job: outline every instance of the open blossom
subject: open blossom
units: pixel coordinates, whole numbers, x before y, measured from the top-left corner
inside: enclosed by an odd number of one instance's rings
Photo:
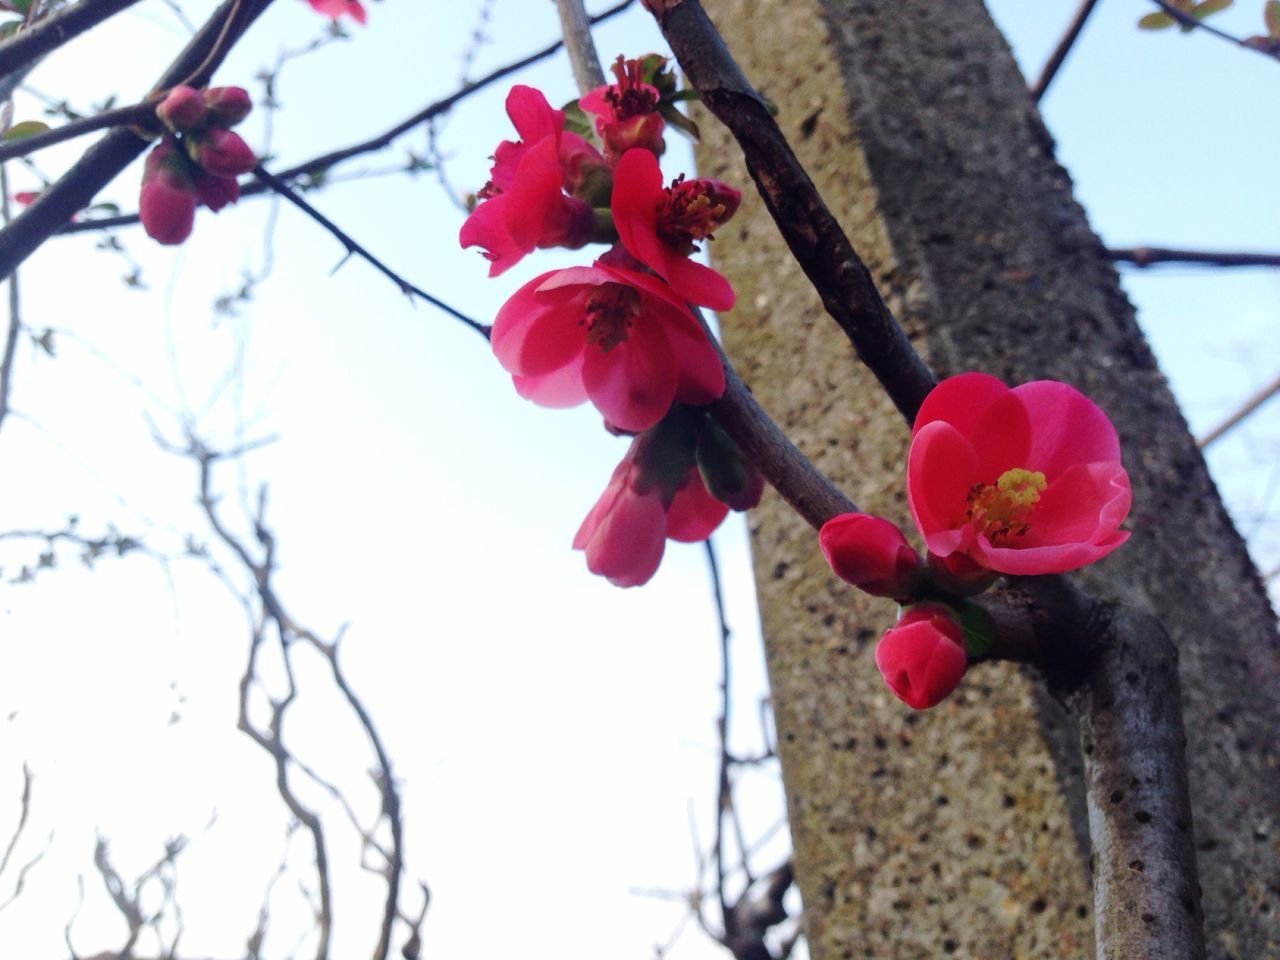
[[[894,695],[916,710],[928,709],[945,699],[957,686],[967,670],[967,656],[963,632],[946,606],[939,604],[919,604],[906,609],[894,627],[887,630],[875,649],[875,660],[884,680]]]
[[[506,110],[521,139],[503,142],[496,148],[489,181],[479,193],[480,201],[461,229],[459,239],[463,247],[480,246],[491,263],[490,276],[497,276],[536,248],[563,246],[574,250],[591,239],[594,217],[591,203],[582,198],[599,191],[601,179],[608,180],[606,160],[582,138],[564,130],[564,112],[551,108],[542,92],[527,86],[515,86],[507,97]]]
[[[725,385],[719,356],[683,302],[656,277],[599,263],[589,267],[577,267],[543,273],[519,289],[500,309],[492,330],[491,343],[496,358],[513,377],[518,394],[546,407],[567,407],[589,398],[613,428],[637,433],[655,425],[675,402],[704,405],[721,396]]]
[[[908,597],[921,581],[924,568],[922,561],[896,525],[882,518],[859,513],[846,513],[833,518],[824,524],[819,535],[820,547],[831,568],[839,577],[872,595],[897,598]]]
[[[582,97],[578,103],[582,110],[595,116],[595,127],[610,163],[615,163],[629,148],[646,148],[656,155],[662,153],[664,121],[658,111],[660,94],[657,88],[642,81],[644,61],[638,59],[626,60],[620,55],[611,69],[617,79],[616,83],[598,87]]]
[[[648,149],[627,150],[615,166],[611,206],[615,228],[624,247],[631,255],[665,279],[681,298],[722,312],[733,307],[734,293],[728,281],[714,270],[689,258],[697,242],[708,238],[735,213],[742,195],[731,187],[712,179],[680,180],[665,188],[657,159]]]
[[[351,16],[357,23],[366,24],[367,14],[359,0],[307,0],[312,9],[321,14],[336,20],[345,15]]]
[[[991,375],[968,373],[943,381],[925,400],[916,419],[909,456],[907,484],[911,512],[931,554],[931,563],[962,581],[992,572],[1019,575],[1060,573],[1100,560],[1130,536],[1118,528],[1130,509],[1131,494],[1114,427],[1099,408],[1073,387],[1054,381],[1035,381],[1011,389]]]

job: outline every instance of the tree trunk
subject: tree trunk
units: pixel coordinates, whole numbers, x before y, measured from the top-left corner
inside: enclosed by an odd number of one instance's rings
[[[750,80],[780,108],[779,120],[907,331],[940,376],[976,368],[1014,383],[1048,377],[1074,383],[1108,411],[1119,431],[1134,492],[1131,542],[1081,577],[1094,596],[1119,599],[1159,618],[1178,646],[1209,957],[1279,957],[1276,797],[1280,796],[1280,646],[1270,605],[1097,240],[1087,225],[1007,46],[978,0],[703,0]],[[925,714],[911,713],[884,690],[871,658],[874,642],[895,613],[891,603],[863,597],[828,574],[811,529],[774,496],[752,517],[755,563],[797,868],[814,960],[854,957],[1081,957],[1093,952],[1087,827],[1075,725],[1038,682],[1006,664],[975,668],[952,700]],[[903,493],[907,429],[808,286],[754,195],[713,244],[713,257],[738,290],[738,307],[723,319],[724,338],[748,385],[804,451],[863,508],[910,526]],[[700,173],[740,183],[748,179],[733,143],[714,119],[701,113]]]

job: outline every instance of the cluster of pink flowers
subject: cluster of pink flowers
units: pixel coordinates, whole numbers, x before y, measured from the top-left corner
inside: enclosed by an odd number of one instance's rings
[[[566,128],[566,117],[536,89],[518,85],[509,94],[505,108],[520,138],[497,145],[489,178],[459,235],[463,247],[479,246],[496,277],[536,249],[606,243],[610,248],[590,265],[545,272],[522,286],[499,311],[491,333],[492,349],[522,397],[551,408],[592,401],[610,431],[636,437],[605,492],[582,525],[574,545],[586,552],[589,569],[622,586],[642,585],[657,571],[666,539],[695,541],[707,538],[731,508],[746,509],[758,502],[762,483],[728,438],[698,409],[724,393],[724,375],[719,356],[689,304],[725,311],[734,305],[733,289],[719,273],[689,258],[737,209],[741,194],[717,180],[679,178],[666,186],[658,162],[675,85],[661,56],[615,63],[616,81],[581,98],[581,109],[594,120],[595,142]]]
[[[196,205],[203,205],[216,212],[239,198],[238,176],[253,169],[257,161],[253,152],[240,136],[228,129],[242,121],[252,108],[248,93],[240,87],[220,87],[197,90],[188,86],[176,86],[158,105],[155,112],[167,131],[145,159],[139,205],[140,219],[147,233],[163,245],[181,244],[192,232]]]
[[[911,514],[928,550],[922,561],[897,527],[883,518],[848,513],[829,520],[820,533],[820,545],[835,574],[869,593],[898,599],[906,608],[901,620],[882,639],[875,658],[889,688],[913,708],[935,706],[959,684],[968,664],[966,641],[957,619],[964,597],[984,591],[1000,576],[1064,573],[1104,558],[1130,536],[1119,527],[1129,512],[1131,495],[1115,429],[1105,414],[1076,388],[1054,381],[1035,381],[1011,389],[994,377],[974,372],[946,379],[928,395],[917,416],[908,458],[907,491]]]

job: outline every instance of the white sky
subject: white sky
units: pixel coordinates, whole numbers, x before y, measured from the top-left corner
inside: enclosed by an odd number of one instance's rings
[[[434,898],[425,930],[428,955],[523,954],[533,942],[565,958],[644,957],[681,922],[681,904],[631,894],[632,888],[688,889],[696,874],[689,811],[705,846],[714,805],[717,637],[701,548],[671,545],[659,575],[643,590],[620,591],[591,576],[568,542],[625,448],[601,431],[594,411],[547,412],[520,401],[478,337],[425,305],[411,305],[362,263],[338,264],[342,250],[310,220],[258,199],[198,219],[195,237],[179,250],[156,248],[136,228],[120,234],[150,289],[124,290],[125,263],[84,236],[49,243],[20,273],[26,323],[59,328],[56,360],[21,347],[12,418],[0,432],[0,530],[59,526],[73,512],[89,534],[112,522],[162,553],[180,553],[186,533],[211,538],[194,504],[195,468],[155,448],[150,423],[179,440],[174,411],[196,410],[204,435],[231,444],[242,420],[250,437],[277,433],[281,440],[247,460],[248,489],[268,481],[281,564],[276,586],[295,617],[327,636],[349,621],[343,661],[388,742],[405,797],[410,879],[426,879]],[[282,851],[283,813],[266,759],[235,727],[236,689],[249,636],[238,602],[196,560],[104,559],[89,573],[67,551],[60,569],[0,590],[0,719],[16,711],[0,739],[0,840],[14,819],[23,760],[37,772],[32,818],[18,861],[57,833],[20,903],[0,913],[0,942],[31,960],[66,956],[61,934],[83,873],[88,894],[72,939],[87,954],[124,940],[91,863],[95,828],[109,837],[126,878],[154,860],[168,835],[197,835],[179,867],[190,953],[238,956]],[[1275,63],[1197,36],[1139,34],[1132,26],[1148,3],[1103,3],[1043,108],[1095,226],[1110,244],[1276,249]],[[373,134],[454,88],[478,7],[390,0],[370,6],[370,26],[283,69],[272,149],[278,167]],[[1166,270],[1124,276],[1194,430],[1202,432],[1280,367],[1280,282],[1275,273]],[[538,256],[491,282],[477,253],[455,248],[462,215],[432,175],[367,179],[311,196],[324,211],[413,281],[485,321],[524,278],[582,255]],[[116,90],[127,100],[148,87],[183,34],[165,5],[151,1],[42,65],[31,85],[83,107]],[[1280,562],[1276,514],[1277,412],[1272,406],[1213,453],[1219,484],[1257,533],[1264,568]],[[743,525],[736,521],[717,534],[734,635],[738,750],[760,749],[756,705],[764,690]],[[303,697],[293,724],[293,748],[371,803],[359,733],[329,696]],[[449,183],[460,192],[481,185],[493,145],[508,135],[503,86],[476,96],[440,129]],[[497,0],[472,77],[547,43],[557,29],[552,4]],[[324,31],[300,0],[279,0],[217,80],[248,85],[259,66]],[[1076,6],[1074,0],[991,4],[1032,75]],[[348,868],[339,872],[334,956],[363,956],[375,932],[376,886]],[[662,47],[647,17],[632,11],[599,32],[604,58]],[[744,791],[748,837],[764,835],[782,816],[776,783],[764,771]],[[235,318],[215,317],[209,303],[261,267],[270,244],[273,272]],[[273,953],[287,953],[302,914],[294,885],[276,891]],[[557,58],[514,79],[543,87],[554,104],[574,96],[566,63]],[[1243,2],[1215,22],[1240,34],[1260,30],[1259,2]],[[720,956],[701,934],[686,932],[669,956],[681,960]],[[240,523],[238,470],[229,464],[220,476],[226,516]],[[43,548],[29,544],[0,549],[5,581]],[[139,170],[131,169],[104,196],[133,209]],[[337,861],[355,862],[338,813],[330,831]],[[379,169],[404,158],[399,147],[342,170]],[[766,870],[786,853],[777,837],[755,863]],[[265,149],[261,114],[242,128],[254,147]],[[75,154],[64,148],[39,159],[47,173]],[[291,860],[303,872],[311,854],[299,836]],[[186,0],[191,19],[201,21],[213,2]]]

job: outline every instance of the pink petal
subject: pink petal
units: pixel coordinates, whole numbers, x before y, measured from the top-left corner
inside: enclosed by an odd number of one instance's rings
[[[1103,411],[1083,394],[1070,385],[1054,381],[1037,381],[1015,387],[1012,393],[1026,407],[1032,423],[1031,448],[1028,459],[1051,480],[1072,465],[1110,461],[1116,463],[1120,461],[1120,445],[1115,429]]]
[[[979,373],[965,373],[945,379],[927,395],[918,413],[913,429],[913,435],[929,423],[939,420],[949,422],[965,435],[972,435],[976,424],[988,406],[998,398],[1009,392],[1009,388],[995,377]]]
[[[691,470],[687,484],[677,492],[667,512],[666,525],[666,537],[681,542],[700,542],[706,540],[723,521],[729,510],[729,506],[713,497],[707,489],[697,468]]]
[[[981,474],[983,468],[968,438],[946,421],[936,419],[918,431],[913,439],[908,456],[907,488],[909,505],[917,527],[926,540],[929,550],[941,556],[947,556],[951,551],[938,549],[942,544],[935,541],[934,534],[961,526],[967,507],[967,495],[974,483],[991,482]]]
[[[639,432],[653,426],[667,413],[673,401],[676,387],[676,366],[670,343],[662,327],[647,316],[643,311],[635,318],[627,339],[606,353],[596,347],[588,346],[583,362],[583,381],[587,394],[609,423],[624,431]]]

